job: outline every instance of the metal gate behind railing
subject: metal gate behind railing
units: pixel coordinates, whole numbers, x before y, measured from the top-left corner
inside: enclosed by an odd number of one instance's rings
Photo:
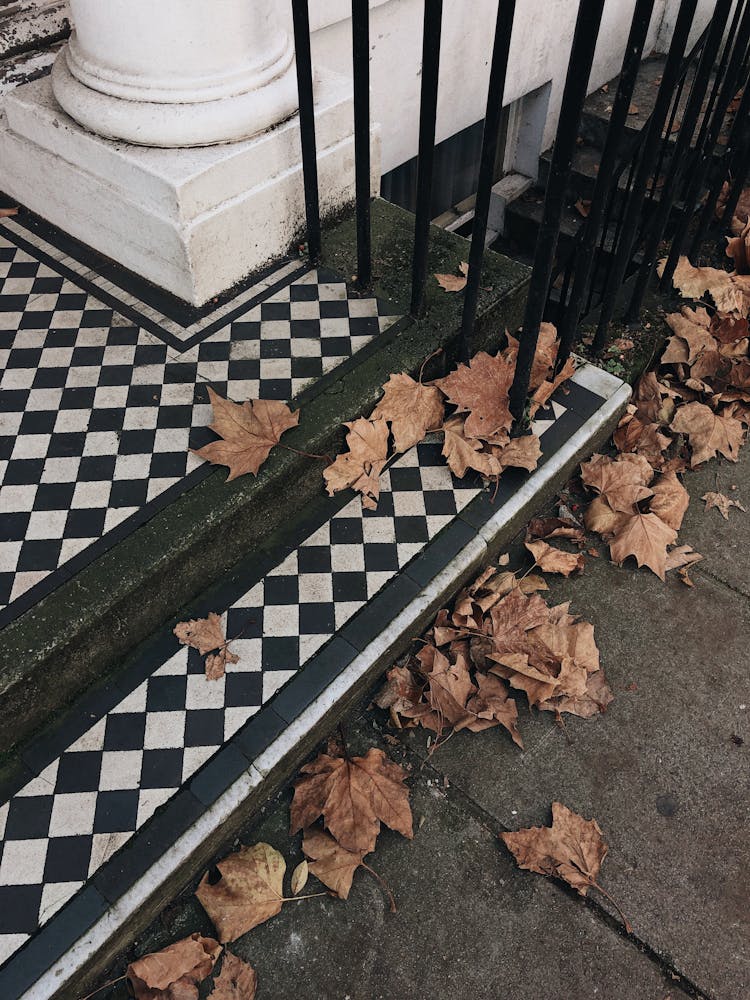
[[[750,168],[750,86],[746,86],[750,61],[750,0],[717,0],[707,27],[687,51],[698,0],[682,0],[652,111],[635,139],[628,131],[627,120],[655,0],[636,0],[608,129],[588,214],[563,264],[556,264],[557,246],[575,149],[605,0],[580,0],[542,211],[509,405],[517,425],[523,420],[541,321],[551,308],[550,293],[554,281],[561,288],[554,312],[559,334],[558,371],[574,348],[581,318],[593,309],[599,310],[593,350],[605,350],[611,325],[618,309],[627,323],[637,319],[660,252],[667,243],[663,286],[668,288],[681,252],[695,254],[713,227],[727,231]],[[489,80],[461,334],[461,356],[466,361],[471,353],[495,164],[516,0],[499,0]],[[425,0],[424,10],[416,208],[412,262],[411,314],[418,318],[424,311],[429,236],[443,0]],[[369,88],[369,0],[352,0],[357,269],[357,284],[364,290],[371,284]],[[308,251],[313,263],[321,256],[321,238],[310,47],[308,0],[292,0],[297,66]],[[723,147],[717,144],[723,127],[729,125],[735,98],[744,87]],[[727,180],[730,184],[720,219],[714,208]]]

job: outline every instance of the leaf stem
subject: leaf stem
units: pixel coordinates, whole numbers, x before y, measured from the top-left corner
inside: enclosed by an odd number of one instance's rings
[[[592,879],[591,882],[592,887],[596,888],[615,908],[620,916],[624,924],[627,933],[632,935],[632,926],[629,921],[625,916],[619,905],[611,895],[602,887],[597,882]]]
[[[363,861],[359,864],[374,877],[388,897],[390,902],[390,913],[397,913],[397,908],[394,895],[392,891],[377,872]]]
[[[321,892],[315,893],[302,896],[284,897],[279,897],[282,902],[299,901],[307,899],[314,898],[322,896],[328,896],[332,894],[328,891],[323,891]]]
[[[127,979],[127,975],[124,975],[105,983],[94,990],[80,1000],[89,1000],[98,993]]]

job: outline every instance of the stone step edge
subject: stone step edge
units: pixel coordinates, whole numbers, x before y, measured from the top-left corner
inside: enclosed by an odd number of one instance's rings
[[[250,548],[263,552],[270,537],[319,494],[321,481],[310,462],[284,449],[273,452],[257,478],[246,477],[226,485],[225,470],[216,470],[3,629],[0,650],[0,754],[32,735],[63,706],[112,670],[130,650],[231,567]],[[303,393],[300,425],[290,431],[284,443],[308,453],[331,454],[341,450],[344,429],[341,422],[372,411],[391,372],[407,371],[416,376],[424,360],[439,347],[451,362],[458,354],[462,296],[448,296],[434,282],[428,286],[428,313],[418,321],[401,319],[319,383]],[[482,278],[491,286],[481,292],[473,350],[495,350],[504,343],[504,329],[519,326],[529,269],[491,252],[485,255]],[[413,215],[376,199],[372,206],[374,258],[385,276],[373,292],[396,306],[408,299],[408,277],[403,268],[413,229]],[[352,274],[353,218],[348,216],[325,235],[326,265],[343,275]],[[429,273],[453,270],[469,251],[465,239],[438,229],[431,238]],[[424,377],[441,375],[442,358],[433,357]]]
[[[487,519],[472,525],[475,531],[466,543],[402,609],[299,716],[256,757],[253,763],[222,792],[156,862],[66,950],[51,965],[38,981],[20,996],[25,1000],[69,1000],[74,995],[83,995],[95,987],[103,972],[172,897],[182,891],[199,870],[232,842],[240,828],[295,774],[301,762],[349,709],[362,699],[376,680],[428,624],[438,610],[517,534],[569,479],[578,464],[608,440],[630,398],[631,387],[624,383],[570,439],[498,510]]]

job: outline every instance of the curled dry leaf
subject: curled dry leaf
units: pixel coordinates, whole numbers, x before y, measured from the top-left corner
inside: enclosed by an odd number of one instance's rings
[[[666,570],[683,569],[688,567],[699,561],[703,558],[700,554],[694,551],[690,545],[682,545],[674,548],[668,553],[665,566]]]
[[[579,214],[580,215],[585,218],[589,216],[591,205],[591,200],[579,198],[575,203],[574,207]]]
[[[19,211],[18,207],[11,207],[9,208],[0,208],[0,218],[3,218],[17,216]]]
[[[198,456],[213,464],[226,465],[230,470],[227,482],[247,473],[256,474],[285,431],[297,425],[299,421],[299,411],[292,412],[283,402],[272,400],[254,400],[238,404],[222,397],[209,387],[208,392],[213,411],[213,423],[208,426],[223,440],[210,443],[195,451]]]
[[[283,882],[286,864],[281,854],[265,842],[241,849],[217,863],[216,868],[204,876],[196,891],[196,896],[216,927],[222,943],[233,941],[280,912],[284,901]]]
[[[712,267],[694,267],[685,256],[681,256],[673,276],[673,284],[685,298],[699,299],[706,294],[710,295],[719,311],[729,313],[736,313],[741,316],[747,316],[750,300],[750,288],[746,275],[737,275]],[[660,277],[663,272],[664,260],[657,268]]]
[[[559,537],[566,538],[578,544],[583,544],[585,540],[585,533],[579,522],[571,519],[550,516],[533,518],[528,524],[526,534],[527,541]]]
[[[473,469],[487,478],[497,477],[501,471],[501,466],[495,457],[483,450],[482,442],[474,437],[468,438],[465,433],[465,420],[461,417],[455,416],[450,418],[443,426],[444,438],[442,453],[454,475],[458,478],[463,478],[469,469]]]
[[[608,850],[598,823],[594,820],[586,820],[559,802],[552,802],[552,825],[548,827],[533,827],[499,835],[516,860],[520,868],[563,880],[584,897],[590,888],[595,888],[610,898],[596,881]],[[632,931],[628,921],[623,917],[627,932]]]
[[[386,462],[388,439],[388,423],[382,417],[371,420],[363,418],[344,424],[348,429],[346,441],[349,452],[338,455],[334,462],[323,471],[329,497],[347,488],[352,488],[361,493],[363,508],[376,509],[379,492],[379,477]]]
[[[559,574],[567,577],[575,573],[581,573],[584,568],[584,556],[580,553],[569,553],[556,548],[541,540],[531,541],[527,540],[524,545],[533,556],[536,564],[544,572]]]
[[[575,362],[571,356],[565,362],[559,372],[553,379],[544,381],[534,392],[530,401],[529,408],[529,416],[532,421],[539,409],[546,405],[559,386],[563,384],[575,374]]]
[[[205,666],[207,679],[214,680],[224,676],[226,663],[238,663],[239,657],[230,651],[222,629],[220,616],[212,611],[206,618],[177,623],[172,632],[182,644],[195,648],[202,655],[207,655]]]
[[[727,413],[714,413],[709,406],[699,402],[690,402],[679,408],[671,424],[671,429],[677,433],[686,434],[692,451],[691,467],[695,467],[711,458],[718,453],[732,461],[737,461],[739,449],[744,439],[744,429],[742,423]]]
[[[478,352],[470,361],[468,365],[460,364],[457,369],[446,377],[434,382],[457,408],[458,412],[468,413],[463,430],[467,438],[490,439],[502,432],[508,432],[513,424],[508,404],[508,394],[514,375],[514,361],[502,354],[493,357],[485,352]]]
[[[528,433],[512,439],[506,444],[498,447],[491,447],[492,456],[498,462],[501,471],[509,467],[521,468],[531,471],[537,468],[542,451],[539,437],[533,433]]]
[[[706,492],[701,498],[705,503],[705,512],[712,508],[716,508],[725,520],[729,520],[729,510],[733,507],[745,512],[746,510],[743,505],[721,493],[717,492]]]
[[[379,749],[371,748],[364,756],[348,759],[323,753],[301,769],[301,776],[296,783],[291,810],[291,834],[308,827],[321,816],[332,835],[347,850],[367,853],[374,849],[381,822],[408,838],[412,838],[412,816],[404,770]]]
[[[238,957],[226,951],[224,955],[220,974],[214,981],[213,989],[207,1000],[254,1000],[257,989],[257,974],[253,967]]]
[[[422,440],[429,431],[436,430],[443,424],[444,408],[441,392],[435,387],[417,382],[404,372],[398,375],[391,375],[389,380],[383,387],[384,395],[371,414],[371,419],[383,418],[389,421],[394,438],[394,445],[397,452],[404,452]]]
[[[412,713],[421,698],[423,686],[418,684],[414,675],[407,666],[395,665],[386,673],[386,681],[374,700],[378,707],[389,710],[391,720],[398,729],[417,724]]]
[[[463,290],[466,286],[468,274],[468,262],[460,262],[458,269],[461,275],[449,274],[436,274],[434,275],[439,285],[447,292],[458,292]]]
[[[303,860],[295,868],[292,874],[291,881],[291,891],[295,897],[305,886],[307,882],[309,873],[309,869],[307,861]]]
[[[205,979],[211,972],[222,950],[221,945],[214,939],[195,933],[189,937],[176,942],[158,952],[147,955],[129,964],[126,973],[126,978],[137,1000],[198,1000],[197,984]]]
[[[310,872],[338,896],[342,899],[347,899],[350,891],[355,871],[362,863],[365,852],[354,852],[346,850],[329,834],[315,825],[303,831],[302,850],[310,860],[309,867]]]
[[[733,262],[734,270],[739,274],[746,274],[750,273],[750,223],[747,223],[738,235],[727,237],[727,245],[725,250],[726,256],[730,258]]]

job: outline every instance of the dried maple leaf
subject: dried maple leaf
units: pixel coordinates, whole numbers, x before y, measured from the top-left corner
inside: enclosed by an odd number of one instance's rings
[[[477,690],[471,679],[465,655],[456,655],[453,662],[435,646],[425,645],[417,655],[427,682],[425,697],[432,712],[421,714],[420,719],[421,724],[440,733],[446,725],[458,730],[469,727],[476,717],[467,707],[468,700]]]
[[[659,468],[664,464],[665,458],[663,452],[671,443],[670,438],[660,432],[658,422],[645,423],[634,413],[628,412],[623,417],[613,436],[613,441],[619,452],[626,453],[634,453],[643,456],[653,468]]]
[[[705,309],[694,310],[684,307],[681,312],[668,314],[664,319],[674,333],[661,357],[661,364],[692,364],[702,352],[714,349],[715,341],[709,330],[710,321]]]
[[[468,263],[461,262],[458,268],[460,276],[453,274],[436,274],[434,275],[439,285],[447,292],[458,292],[463,290],[466,286],[468,274]]]
[[[524,545],[533,555],[536,565],[544,572],[559,574],[567,577],[574,573],[581,573],[584,568],[584,556],[580,553],[568,553],[554,547],[542,540],[531,541],[527,540]]]
[[[655,372],[651,371],[643,375],[638,381],[633,398],[636,408],[635,412],[639,419],[646,424],[653,423],[661,424],[668,423],[673,414],[674,404],[670,398],[665,399],[662,385],[659,381]]]
[[[469,365],[460,364],[457,369],[445,378],[439,379],[435,383],[460,412],[468,413],[463,429],[465,437],[487,439],[511,428],[513,421],[508,405],[508,393],[513,380],[514,362],[501,354],[494,357],[484,352],[479,352],[470,360]]]
[[[523,749],[523,742],[517,727],[518,712],[515,701],[509,697],[507,687],[499,678],[490,674],[477,674],[476,678],[478,691],[469,700],[466,707],[478,718],[466,728],[475,732],[500,724],[508,731],[514,743]]]
[[[205,662],[206,676],[210,681],[224,677],[226,663],[238,663],[239,657],[230,651],[222,629],[220,616],[212,611],[207,618],[179,622],[172,631],[181,643],[196,649],[202,655],[209,654]]]
[[[325,825],[337,841],[349,851],[369,853],[373,849],[382,823],[408,838],[412,838],[412,816],[403,768],[388,758],[382,750],[372,747],[365,756],[348,759],[322,754],[301,769],[302,777],[296,782],[291,811],[291,834],[310,826],[321,815]]]
[[[281,911],[284,900],[283,883],[286,864],[281,854],[265,842],[241,849],[216,864],[218,879],[213,870],[204,876],[196,891],[196,896],[216,927],[222,943],[233,941]]]
[[[371,414],[371,419],[383,418],[390,422],[396,451],[404,452],[422,440],[429,431],[438,429],[443,424],[444,408],[441,392],[435,387],[417,382],[405,373],[396,375],[391,375],[389,381],[383,386],[384,395]]]
[[[714,413],[707,405],[697,402],[692,402],[679,407],[670,426],[674,432],[686,434],[692,450],[691,467],[698,465],[714,456],[717,452],[732,461],[737,461],[739,448],[744,440],[744,429],[740,421],[724,413]]]
[[[633,513],[635,504],[650,497],[653,492],[648,486],[654,476],[654,471],[647,459],[641,455],[630,453],[623,453],[613,460],[608,456],[595,454],[591,459],[580,466],[581,479],[587,487],[597,491],[613,512]],[[586,523],[590,530],[599,530],[593,528],[587,518]]]
[[[529,416],[532,421],[538,410],[546,404],[558,388],[560,386],[575,374],[575,363],[572,357],[569,357],[554,379],[545,381],[536,389],[531,398],[529,405]]]
[[[389,710],[392,723],[398,728],[404,728],[403,716],[406,720],[406,725],[416,725],[412,713],[416,705],[420,702],[423,688],[418,684],[414,675],[408,667],[396,665],[387,672],[385,683],[374,700],[378,707]]]
[[[189,937],[176,942],[158,952],[147,955],[129,964],[126,973],[126,978],[137,1000],[198,1000],[197,984],[205,979],[211,972],[222,950],[221,945],[214,939],[195,933]]]
[[[742,281],[738,282],[734,276],[725,271],[711,267],[694,267],[684,255],[679,260],[673,276],[673,284],[685,298],[699,299],[706,294],[710,294],[716,306],[720,311],[730,313],[736,312],[743,316],[747,313]],[[660,277],[663,272],[663,261],[657,269]]]
[[[682,545],[674,548],[668,553],[665,566],[666,570],[681,569],[689,566],[699,561],[703,558],[700,554],[694,551],[690,545]]]
[[[725,520],[729,520],[729,511],[733,506],[743,512],[747,510],[737,501],[719,492],[707,492],[700,498],[706,503],[705,511],[714,508],[718,509],[720,513]]]
[[[630,515],[609,543],[611,559],[620,566],[628,556],[634,556],[639,566],[647,565],[660,579],[665,580],[665,568],[667,553],[667,546],[675,543],[677,532],[653,513],[636,513]]]
[[[536,434],[529,433],[512,439],[505,445],[491,448],[492,457],[498,462],[501,471],[509,467],[523,468],[530,472],[536,469],[542,453],[540,439]]]
[[[220,974],[215,978],[212,992],[208,995],[208,1000],[254,1000],[257,989],[257,974],[254,968],[243,960],[227,951],[225,952]]]
[[[368,509],[376,509],[379,492],[379,477],[386,462],[388,439],[388,425],[385,419],[379,418],[372,420],[359,418],[344,425],[349,429],[346,437],[347,453],[340,454],[333,463],[324,470],[323,475],[327,485],[328,496],[332,496],[343,489],[352,488],[362,494],[362,505]]]
[[[584,897],[590,888],[595,888],[611,899],[596,881],[608,849],[596,820],[586,820],[559,802],[552,802],[552,825],[548,827],[535,827],[499,834],[500,838],[511,852],[520,868],[563,880]],[[632,931],[628,921],[623,917],[627,932]]]
[[[13,207],[9,208],[4,208],[0,209],[0,218],[3,218],[17,216],[19,211],[18,207]]]
[[[650,512],[656,514],[662,521],[678,532],[689,503],[689,494],[673,471],[662,475],[659,480],[653,487],[653,496],[650,501],[649,506]]]
[[[213,411],[214,422],[208,426],[223,439],[210,443],[194,451],[198,456],[213,464],[226,465],[230,470],[227,482],[247,473],[256,474],[285,431],[297,425],[299,421],[299,411],[292,412],[287,405],[280,401],[270,400],[254,400],[238,404],[222,397],[209,387],[208,392]]]
[[[567,538],[582,545],[585,539],[585,534],[579,522],[571,519],[549,516],[551,517],[537,517],[532,519],[527,526],[526,537],[527,541],[538,539],[545,539],[557,537]]]
[[[746,274],[750,273],[750,222],[743,227],[739,234],[731,237],[727,237],[727,246],[725,250],[726,256],[732,259],[735,271],[740,274]]]
[[[494,456],[485,452],[480,441],[476,437],[467,438],[465,431],[465,423],[463,418],[453,416],[443,425],[444,439],[442,453],[454,475],[459,479],[464,477],[470,468],[489,478],[497,477],[501,471],[501,466]]]
[[[311,827],[304,830],[302,846],[303,851],[310,860],[309,869],[312,874],[342,899],[347,899],[356,869],[363,863],[364,852],[354,852],[346,850],[329,834],[318,827]]]

